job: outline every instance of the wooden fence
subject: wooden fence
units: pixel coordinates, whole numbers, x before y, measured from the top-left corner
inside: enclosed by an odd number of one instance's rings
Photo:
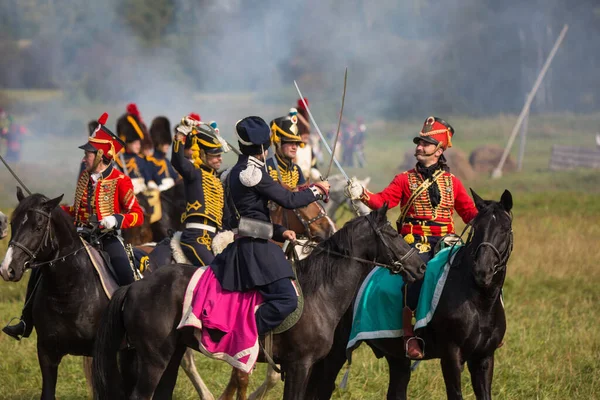
[[[583,147],[559,145],[553,145],[550,159],[549,168],[551,170],[560,170],[578,168],[587,168],[600,169],[600,149],[596,147]]]

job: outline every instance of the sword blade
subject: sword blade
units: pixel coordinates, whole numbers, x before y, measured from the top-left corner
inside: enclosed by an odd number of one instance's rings
[[[5,165],[8,170],[17,181],[28,194],[31,195],[32,193],[11,168],[2,156],[0,154],[0,159],[4,165]]]
[[[308,113],[310,119],[322,142],[329,153],[332,157],[333,161],[348,182],[350,182],[350,179],[336,158],[332,150],[328,144],[324,136],[318,126],[308,106],[304,100],[304,97],[301,92],[296,81],[294,79],[294,84],[299,95]]]
[[[345,101],[347,81],[347,66],[345,72],[344,83],[342,101],[341,107],[338,124],[336,134],[335,140],[332,152],[332,157],[329,164],[325,177],[326,180],[329,176],[333,160],[334,159],[333,155],[335,153],[339,138],[342,119]]]

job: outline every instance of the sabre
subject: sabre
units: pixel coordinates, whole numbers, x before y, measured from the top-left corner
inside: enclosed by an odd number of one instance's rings
[[[307,103],[305,102],[304,97],[301,92],[296,81],[294,79],[294,84],[299,95],[307,111],[311,121],[315,128],[329,154],[331,154],[333,161],[345,178],[347,182],[350,182],[350,179],[338,161],[335,157],[333,152],[319,128],[309,108]]]
[[[347,67],[346,67],[344,80],[344,84],[342,100],[341,108],[339,118],[336,134],[336,136],[332,152],[332,157],[329,164],[326,175],[325,174],[325,179],[327,179],[330,173],[333,160],[334,160],[334,156],[336,148],[338,143],[341,125],[344,107],[345,101],[346,90],[347,80]]]
[[[229,150],[233,151],[237,156],[241,155],[241,152],[234,147],[225,139],[220,135],[218,131],[209,124],[201,121],[197,121],[192,119],[188,116],[182,118],[182,123],[188,126],[194,126],[205,125],[213,129],[215,131],[214,135],[212,132],[205,132],[214,138],[219,141],[222,146],[225,153],[229,151]]]
[[[32,193],[11,168],[2,156],[0,154],[0,159],[12,175],[22,187],[30,196]]]

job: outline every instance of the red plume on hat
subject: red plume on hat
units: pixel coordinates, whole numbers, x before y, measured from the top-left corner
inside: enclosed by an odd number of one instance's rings
[[[299,109],[306,110],[307,107],[309,107],[309,102],[307,98],[302,99],[298,99],[297,104],[297,108]],[[303,104],[306,103],[306,106]],[[304,102],[302,101],[304,100]]]
[[[452,147],[451,139],[454,134],[454,130],[452,126],[442,119],[434,116],[430,116],[425,121],[419,136],[414,138],[413,141],[416,145],[421,140],[434,144],[445,150],[450,147]]]
[[[195,113],[191,113],[188,115],[191,119],[201,122],[201,118],[199,114]]]
[[[111,132],[105,125],[108,118],[108,113],[103,113],[99,119],[97,128],[89,138],[87,143],[79,147],[86,151],[96,152],[97,154],[106,158],[112,160],[125,145],[122,141]]]
[[[135,116],[141,120],[141,116],[138,108],[136,104],[134,103],[129,103],[126,108],[126,112],[130,114]]]

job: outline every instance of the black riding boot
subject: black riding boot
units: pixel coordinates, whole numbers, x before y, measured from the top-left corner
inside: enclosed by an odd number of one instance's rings
[[[32,298],[34,289],[38,281],[38,278],[41,279],[40,270],[37,268],[32,270],[28,283],[26,295],[26,302],[22,312],[22,316],[16,324],[6,326],[1,330],[8,335],[18,340],[29,337],[33,329],[33,311],[32,313],[33,301],[29,299]]]

